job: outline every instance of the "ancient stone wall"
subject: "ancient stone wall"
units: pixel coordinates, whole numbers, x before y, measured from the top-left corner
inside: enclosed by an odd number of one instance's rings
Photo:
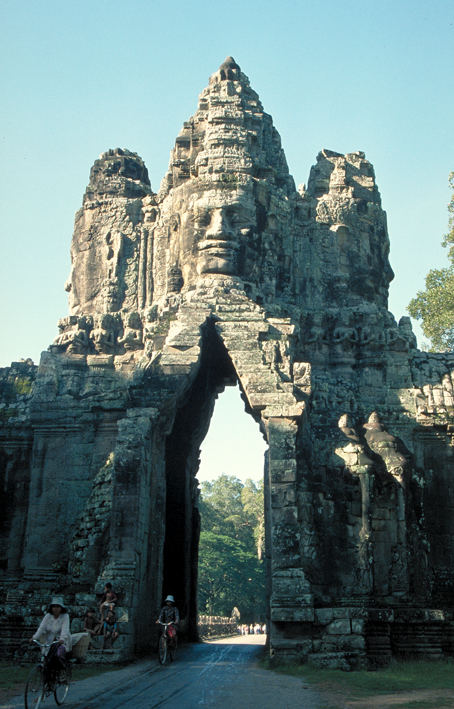
[[[154,646],[156,618],[163,594],[174,593],[182,614],[182,630],[190,639],[197,635],[198,471],[200,446],[207,431],[216,398],[224,387],[239,382],[246,411],[254,418],[268,444],[265,471],[266,556],[270,652],[346,668],[388,661],[392,653],[436,656],[453,653],[453,512],[454,355],[419,352],[408,317],[397,322],[387,308],[388,287],[392,277],[386,221],[372,167],[361,151],[344,155],[322,149],[306,186],[295,190],[276,129],[238,65],[230,57],[211,78],[193,117],[186,121],[171,153],[169,168],[157,194],[152,191],[142,158],[124,148],[103,153],[93,166],[81,209],[76,216],[69,283],[70,314],[59,322],[59,336],[43,355],[38,369],[25,362],[0,372],[0,461],[8,509],[0,538],[4,652],[18,652],[51,592],[64,593],[77,627],[85,608],[108,580],[113,582],[121,598],[121,636],[112,656],[114,660]]]
[[[30,360],[13,363],[10,368],[0,368],[0,505],[2,512],[0,540],[0,574],[7,572],[20,573],[22,569],[22,557],[24,549],[30,479],[30,468],[32,444],[32,433],[29,420],[29,403],[35,380],[37,367]]]

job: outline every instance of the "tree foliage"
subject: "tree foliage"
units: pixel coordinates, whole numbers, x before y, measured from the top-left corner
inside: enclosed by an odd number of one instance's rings
[[[263,483],[258,484],[248,479],[244,484],[234,476],[221,475],[217,480],[202,483],[199,506],[202,524],[199,548],[199,609],[201,613],[229,616],[235,606],[240,610],[242,620],[246,622],[264,618],[265,608],[265,585],[263,553],[264,549],[264,512]]]
[[[202,531],[199,546],[199,612],[213,615],[230,616],[234,607],[239,609],[241,619],[249,622],[264,616],[264,572],[263,563],[258,560],[256,554],[248,549],[244,542],[225,535]]]
[[[450,173],[449,184],[453,189],[450,203],[448,207],[449,215],[448,232],[444,237],[442,243],[444,247],[448,247],[448,254],[449,264],[446,268],[430,270],[425,281],[425,290],[418,291],[417,296],[411,300],[408,309],[411,316],[422,321],[422,328],[424,333],[431,341],[431,349],[441,351],[454,350],[454,174]]]

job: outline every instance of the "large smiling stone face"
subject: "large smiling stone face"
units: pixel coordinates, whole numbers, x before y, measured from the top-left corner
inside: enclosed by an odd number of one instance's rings
[[[256,225],[256,213],[255,204],[251,196],[244,193],[238,193],[229,194],[227,201],[223,195],[216,194],[203,196],[195,205],[195,220],[198,255],[197,270],[199,274],[212,273],[241,276],[247,242]]]
[[[181,212],[181,222],[179,244],[179,259],[185,285],[189,285],[194,278],[215,274],[244,277],[244,267],[247,248],[256,228],[256,207],[252,192],[242,188],[237,190],[225,189],[209,189],[192,195],[187,209]]]

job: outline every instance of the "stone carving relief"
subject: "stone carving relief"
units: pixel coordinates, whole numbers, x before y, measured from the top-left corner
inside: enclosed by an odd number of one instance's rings
[[[0,373],[0,469],[8,487],[11,477],[23,487],[24,508],[7,519],[27,521],[27,534],[16,536],[14,573],[22,573],[17,560],[24,558],[24,578],[56,590],[63,570],[78,611],[82,583],[95,590],[108,573],[121,579],[126,604],[152,629],[152,615],[171,574],[165,555],[166,543],[180,554],[178,567],[181,601],[196,624],[197,470],[200,439],[208,425],[215,398],[225,385],[240,383],[245,406],[268,441],[265,494],[269,536],[270,642],[274,651],[303,658],[334,657],[348,668],[363,661],[377,602],[390,619],[415,600],[433,609],[440,589],[454,588],[454,530],[451,493],[454,427],[454,354],[419,352],[408,317],[397,322],[388,310],[388,286],[393,277],[386,220],[373,169],[363,152],[320,151],[306,187],[297,191],[287,166],[278,133],[239,66],[230,56],[212,76],[195,112],[178,134],[160,190],[153,193],[143,159],[124,149],[108,150],[95,162],[74,229],[68,315],[59,322],[59,334],[30,385],[14,372]],[[166,509],[166,492],[171,488],[180,501],[174,520],[182,546],[164,539],[172,509]],[[141,639],[130,622],[123,643],[130,655]],[[65,491],[55,503],[56,479]],[[69,570],[54,566],[69,557]]]

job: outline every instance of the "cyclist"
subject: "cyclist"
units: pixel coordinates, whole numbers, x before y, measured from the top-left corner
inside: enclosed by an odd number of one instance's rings
[[[59,667],[62,668],[66,666],[66,653],[71,651],[72,643],[70,628],[70,620],[62,597],[54,597],[51,601],[46,614],[36,632],[31,639],[31,641],[37,640],[44,644],[49,644],[56,640],[58,641],[57,645],[51,647],[48,658],[53,660],[49,668],[57,673]],[[58,663],[54,666],[53,657],[57,659]]]
[[[168,595],[165,600],[158,619],[156,623],[173,623],[169,625],[167,631],[170,639],[175,643],[176,637],[177,626],[180,621],[180,617],[178,609],[175,604],[175,600],[173,595]]]

